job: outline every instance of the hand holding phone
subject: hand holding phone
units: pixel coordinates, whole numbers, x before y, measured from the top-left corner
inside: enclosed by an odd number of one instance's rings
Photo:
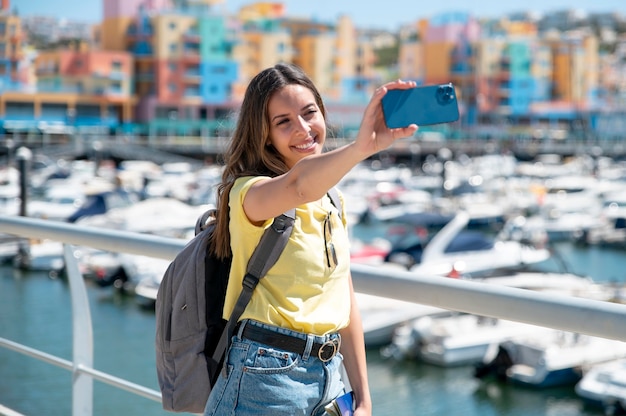
[[[383,112],[386,123],[389,128],[399,128],[406,127],[411,124],[424,125],[430,125],[457,121],[459,117],[458,103],[454,86],[450,84],[421,86],[408,89],[390,89],[382,99]]]

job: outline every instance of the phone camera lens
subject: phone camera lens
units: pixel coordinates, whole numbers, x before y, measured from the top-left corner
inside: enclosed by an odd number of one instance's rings
[[[438,100],[443,103],[448,103],[454,100],[454,91],[452,86],[448,85],[441,85],[443,86],[439,86],[437,90]]]

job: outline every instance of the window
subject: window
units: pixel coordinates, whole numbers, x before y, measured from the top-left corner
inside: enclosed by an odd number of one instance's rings
[[[185,96],[189,96],[193,97],[200,96],[200,92],[198,88],[194,87],[189,87],[185,89]]]
[[[159,118],[176,118],[177,114],[177,109],[174,107],[162,107],[156,109],[156,117]]]
[[[218,74],[223,74],[227,73],[227,68],[224,66],[217,66],[213,68],[212,73],[217,75]]]

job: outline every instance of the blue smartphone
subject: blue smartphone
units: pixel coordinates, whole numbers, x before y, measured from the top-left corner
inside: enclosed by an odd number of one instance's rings
[[[341,416],[353,416],[354,412],[353,392],[349,392],[341,396],[336,399],[336,402]]]
[[[453,84],[419,86],[414,88],[401,90],[397,89],[389,90],[382,100],[382,107],[386,123],[389,128],[407,127],[411,124],[424,125],[429,125],[453,122],[459,120],[459,113],[457,97]]]

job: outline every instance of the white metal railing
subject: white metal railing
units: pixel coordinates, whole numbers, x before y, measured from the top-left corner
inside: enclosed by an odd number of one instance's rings
[[[422,276],[406,271],[382,269],[364,265],[353,264],[351,268],[355,289],[359,292],[474,314],[516,321],[612,339],[626,341],[626,305],[555,294],[547,294],[534,291],[442,277]],[[70,282],[73,312],[73,362],[67,361],[10,341],[0,337],[0,345],[38,359],[70,370],[74,373],[73,398],[73,414],[90,415],[92,403],[92,380],[96,379],[159,402],[161,393],[93,369],[93,347],[90,315],[84,282],[68,244],[87,246],[110,251],[132,253],[171,260],[185,244],[183,240],[119,231],[105,230],[58,222],[18,217],[0,216],[0,228],[2,232],[23,237],[51,239],[64,242],[66,265]]]

